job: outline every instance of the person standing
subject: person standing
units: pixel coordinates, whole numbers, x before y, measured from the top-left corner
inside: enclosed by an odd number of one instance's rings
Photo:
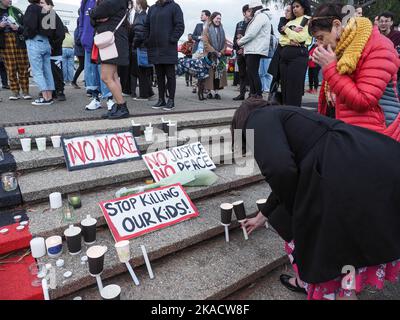
[[[224,89],[227,84],[226,59],[225,54],[227,46],[225,32],[221,21],[222,17],[220,12],[215,12],[211,14],[208,24],[203,32],[204,50],[204,56],[211,52],[216,53],[218,57],[218,63],[216,67],[209,70],[209,77],[205,81],[205,89],[210,91],[207,97],[209,99],[221,100],[221,97],[217,91]],[[212,91],[214,91],[214,95],[213,97]]]
[[[0,55],[0,75],[2,84],[2,88],[5,89],[9,90],[10,88],[10,86],[8,84],[8,78],[7,71],[5,65],[3,61],[3,59]]]
[[[101,104],[100,97],[107,102],[107,108],[109,112],[114,104],[112,94],[106,85],[101,79],[101,66],[97,61],[92,62],[91,57],[94,41],[94,37],[95,33],[94,28],[91,24],[90,17],[89,15],[96,5],[96,0],[82,0],[79,18],[79,39],[85,51],[85,59],[84,68],[85,70],[84,77],[87,92],[91,95],[92,100],[89,104],[85,106],[85,109],[89,111],[93,111],[101,108]]]
[[[139,82],[139,97],[134,98],[134,100],[141,101],[147,101],[155,95],[152,88],[152,82],[153,66],[138,66],[137,51],[138,49],[145,52],[148,50],[145,46],[146,35],[145,32],[145,24],[147,17],[147,11],[148,7],[147,0],[137,0],[135,10],[136,11],[135,18],[133,24],[133,39],[132,43],[133,49],[133,58],[137,67],[137,74]]]
[[[320,66],[313,61],[312,57],[317,47],[317,46],[316,42],[311,48],[309,52],[308,70],[309,84],[309,90],[305,91],[311,94],[316,94],[318,93],[319,81],[319,73],[321,69]]]
[[[36,106],[45,105],[51,105],[54,103],[53,96],[53,92],[55,88],[50,59],[51,55],[51,48],[49,39],[53,34],[55,29],[51,29],[52,23],[49,24],[45,30],[43,21],[47,20],[54,21],[54,17],[51,16],[52,13],[43,14],[40,4],[40,0],[29,0],[30,5],[28,7],[25,13],[23,22],[24,28],[24,38],[25,36],[29,60],[31,67],[33,78],[39,89],[42,96],[31,103]]]
[[[191,59],[193,55],[193,51],[194,43],[193,39],[192,34],[188,34],[188,40],[182,44],[181,49],[181,53],[184,54],[186,58]],[[185,74],[186,87],[192,86],[192,82],[193,76],[189,73],[191,72],[187,72]]]
[[[63,68],[64,82],[68,83],[72,83],[74,75],[74,60],[75,56],[74,51],[74,38],[69,32],[68,28],[65,25],[65,38],[63,42],[62,48],[63,54]]]
[[[282,83],[282,96],[283,104],[288,105],[296,106],[300,107],[304,93],[305,77],[308,65],[308,51],[307,47],[311,44],[312,39],[308,32],[307,20],[311,14],[311,8],[308,0],[295,0],[291,3],[294,19],[288,22],[282,29],[284,35],[281,36],[280,40],[280,44],[282,47],[280,54],[280,72]]]
[[[77,58],[78,58],[79,64],[77,69],[75,72],[73,79],[71,83],[72,87],[76,89],[80,89],[80,88],[77,83],[79,77],[84,69],[85,55],[85,50],[83,49],[79,35],[79,17],[77,20],[77,28],[75,29],[74,36],[74,42],[75,40],[74,49],[74,53]],[[78,10],[78,15],[80,14],[80,10]]]
[[[247,76],[249,81],[250,89],[250,97],[262,98],[263,91],[259,71],[261,58],[265,58],[268,57],[271,37],[271,23],[270,18],[267,13],[268,10],[264,8],[261,1],[255,1],[249,4],[249,9],[251,9],[253,18],[248,25],[244,36],[238,40],[238,45],[244,48],[244,52],[246,59]]]
[[[240,101],[245,99],[246,88],[247,82],[247,78],[246,61],[243,49],[238,44],[238,40],[245,35],[245,33],[248,24],[252,18],[252,11],[249,7],[249,5],[242,6],[242,12],[244,17],[243,20],[237,23],[234,37],[233,48],[236,52],[237,57],[236,61],[239,71],[238,70],[239,76],[239,81],[240,85],[239,94],[237,97],[233,98],[234,101]]]
[[[156,109],[162,109],[168,111],[175,108],[176,77],[175,70],[175,66],[178,62],[178,50],[177,52],[178,41],[183,34],[185,29],[183,13],[179,5],[172,0],[158,0],[154,5],[150,7],[145,24],[148,52],[148,59],[150,64],[154,64],[156,71],[158,84],[159,98],[158,103],[151,108]],[[165,102],[166,92],[165,82],[167,78],[168,96],[169,94],[168,103]]]
[[[394,14],[390,12],[384,12],[379,16],[378,21],[378,26],[380,33],[390,39],[393,43],[396,49],[399,50],[400,48],[400,31],[395,30],[394,27]]]
[[[204,45],[202,37],[203,32],[208,20],[211,16],[211,12],[208,10],[203,10],[200,17],[201,23],[198,23],[195,28],[194,32],[192,33],[192,37],[195,42],[193,48],[192,54],[193,58],[198,59],[203,57],[204,51]],[[192,93],[196,93],[197,91],[197,86],[194,86],[192,92]]]
[[[129,117],[130,114],[123,96],[121,84],[118,75],[117,67],[122,66],[128,68],[129,66],[129,53],[128,30],[126,23],[128,4],[126,0],[99,0],[96,7],[90,12],[90,18],[96,34],[100,34],[104,32],[114,32],[116,51],[117,49],[117,57],[112,59],[102,60],[100,54],[101,70],[101,78],[105,83],[111,92],[115,100],[115,102],[110,111],[103,116],[111,120],[125,118]]]
[[[54,17],[55,24],[55,28],[49,35],[49,39],[51,47],[51,66],[55,87],[53,94],[53,99],[59,101],[65,101],[66,99],[64,91],[65,83],[64,84],[62,49],[62,45],[65,38],[65,27],[62,21],[54,9],[54,4],[52,0],[41,0],[40,3],[45,13],[46,12],[52,17]]]
[[[11,0],[0,0],[0,53],[2,56],[10,84],[12,94],[9,98],[9,100],[16,100],[20,99],[20,94],[21,90],[23,99],[28,100],[32,99],[29,93],[29,63],[25,41],[23,34],[24,30],[24,15],[19,9],[13,6]],[[3,82],[3,87],[8,84]]]

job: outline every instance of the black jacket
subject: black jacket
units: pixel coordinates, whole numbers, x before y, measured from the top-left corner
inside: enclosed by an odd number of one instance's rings
[[[102,33],[108,31],[114,32],[116,28],[123,18],[127,16],[127,0],[101,0],[99,3],[90,13],[91,22],[94,28],[96,33]],[[126,20],[115,33],[115,42],[118,52],[118,58],[106,61],[102,61],[102,63],[117,64],[115,65],[125,66],[129,65],[129,54],[128,31],[127,21]],[[108,20],[104,22],[99,22],[96,20],[108,18]]]
[[[17,8],[12,6],[7,11],[12,10],[14,14],[16,22],[19,26],[18,30],[12,33],[16,36],[16,45],[18,49],[24,49],[26,48],[25,39],[23,35],[24,30],[23,19],[24,21],[24,17],[23,13]],[[5,40],[4,29],[0,28],[0,49],[5,49]]]
[[[197,24],[194,31],[192,35],[192,37],[195,42],[193,49],[193,53],[195,53],[197,51],[200,39],[202,35],[204,27],[204,24],[202,23],[198,23],[200,24]]]
[[[65,27],[60,17],[56,13],[56,29],[53,29],[51,34],[49,36],[49,40],[51,47],[51,56],[62,56],[62,45],[65,38]]]
[[[146,38],[146,30],[145,25],[147,17],[147,13],[144,11],[141,12],[136,14],[134,20],[132,28],[132,45],[134,49],[144,47],[144,45]]]
[[[253,149],[256,161],[273,192],[263,213],[268,216],[271,224],[286,241],[294,240],[297,264],[300,278],[310,284],[322,283],[340,277],[343,266],[349,265],[358,268],[378,265],[395,261],[400,258],[400,167],[398,163],[400,156],[400,143],[388,137],[366,129],[349,125],[300,108],[286,107],[269,107],[253,112],[248,119],[246,129],[254,129],[255,136]]]
[[[23,20],[24,29],[23,34],[26,39],[33,39],[35,36],[40,35],[48,37],[52,34],[51,23],[50,19],[46,20],[48,23],[49,28],[43,28],[43,23],[42,25],[43,20],[46,15],[42,11],[42,7],[37,4],[32,4],[27,7]]]
[[[185,26],[184,23],[183,13],[179,5],[172,0],[165,0],[164,5],[158,2],[149,9],[145,25],[149,62],[152,64],[177,64],[178,60],[178,41],[184,33]]]
[[[235,32],[233,43],[233,49],[237,51],[241,48],[240,47],[237,42],[237,36],[241,34],[243,37],[245,34],[245,32],[249,23],[243,20],[238,23],[237,23],[236,27]]]

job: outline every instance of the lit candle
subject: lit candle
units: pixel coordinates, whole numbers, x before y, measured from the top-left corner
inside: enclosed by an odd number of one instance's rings
[[[72,196],[69,198],[69,202],[71,206],[75,209],[77,209],[81,207],[81,198],[78,196]]]

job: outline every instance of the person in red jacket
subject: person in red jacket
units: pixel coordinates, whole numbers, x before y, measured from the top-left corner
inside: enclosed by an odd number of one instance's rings
[[[312,57],[316,48],[317,48],[317,44],[315,42],[309,51],[308,72],[309,84],[309,88],[310,89],[305,92],[312,94],[317,94],[318,92],[319,82],[319,78],[320,66],[313,61]]]
[[[400,64],[399,56],[390,40],[381,34],[376,26],[374,27],[368,19],[360,17],[350,19],[346,27],[342,27],[342,21],[344,17],[341,4],[322,4],[316,11],[309,24],[309,30],[316,39],[319,46],[313,54],[313,60],[322,67],[324,81],[320,92],[319,103],[319,112],[325,115],[332,116],[349,124],[363,127],[389,136],[400,142],[400,105],[396,89],[397,83],[397,74]],[[390,112],[384,108],[391,106]]]

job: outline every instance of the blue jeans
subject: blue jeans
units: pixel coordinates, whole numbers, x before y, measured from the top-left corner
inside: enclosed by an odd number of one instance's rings
[[[267,92],[269,92],[271,84],[273,78],[268,72],[269,66],[272,59],[270,58],[263,58],[260,60],[260,64],[259,73],[262,85],[262,88],[263,92],[269,91]]]
[[[62,49],[63,53],[63,57],[62,55],[63,63],[63,73],[64,81],[67,82],[71,82],[73,79],[75,70],[74,69],[74,57],[75,57],[74,53],[74,49],[70,48],[64,48]]]
[[[91,52],[85,52],[85,67],[84,76],[87,90],[91,90],[97,92],[101,92],[103,100],[112,96],[112,95],[105,83],[101,79],[101,64],[95,64],[91,63]]]
[[[26,40],[28,55],[34,81],[38,86],[41,92],[46,91],[53,91],[55,88],[54,81],[52,73],[50,60],[51,52],[51,48],[47,37],[38,35],[32,39]]]

